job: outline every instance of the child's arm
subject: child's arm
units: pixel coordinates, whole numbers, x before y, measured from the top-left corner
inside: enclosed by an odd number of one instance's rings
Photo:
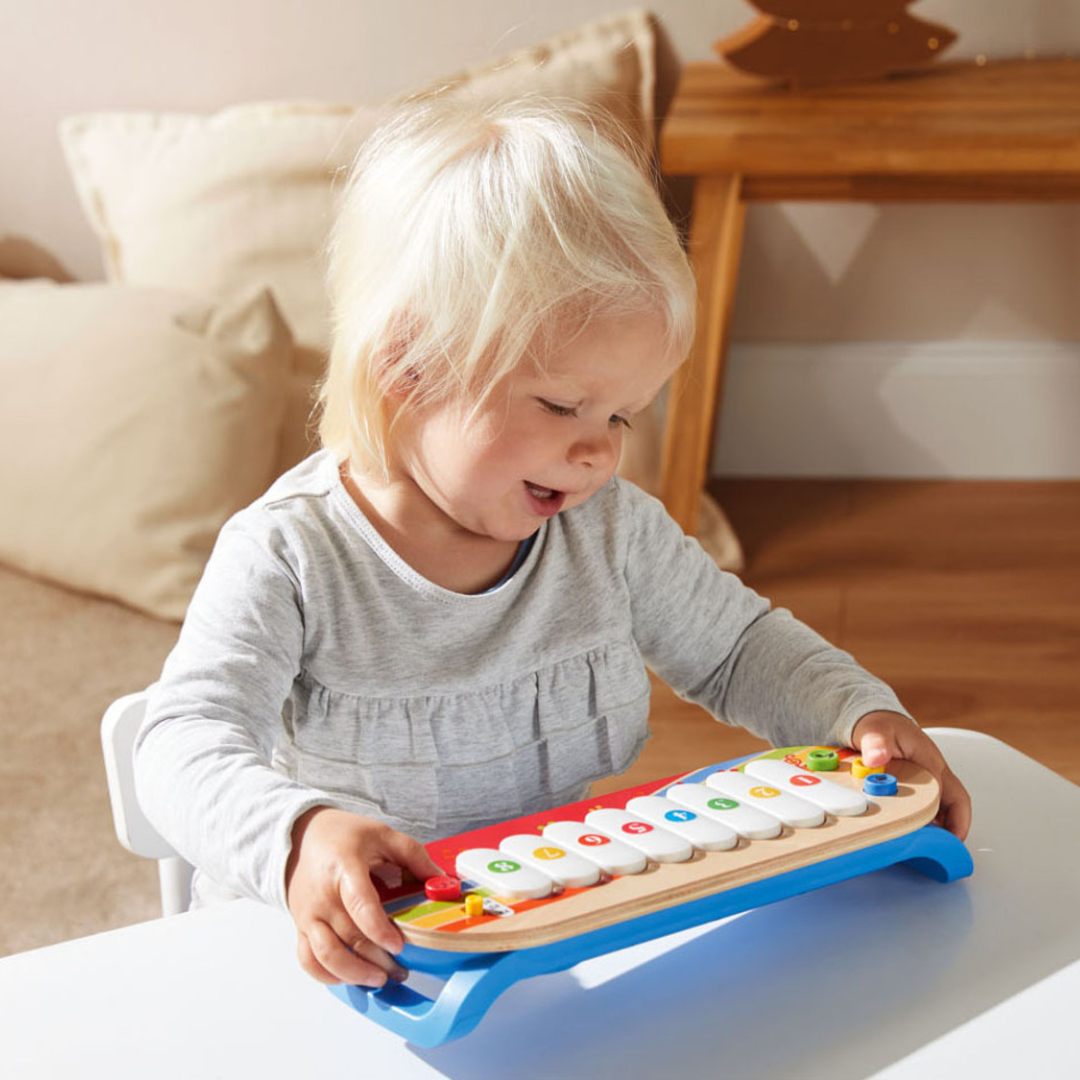
[[[648,664],[682,696],[706,707],[715,717],[744,727],[777,746],[811,743],[857,746],[875,769],[894,757],[905,757],[935,773],[942,787],[942,821],[962,838],[970,823],[970,798],[932,741],[905,712],[893,690],[788,612],[775,608],[732,575],[721,572],[697,543],[685,536],[657,501],[634,491],[624,493],[633,522],[626,562],[636,638]]]
[[[397,861],[422,877],[441,872],[417,843],[367,818],[337,809],[334,795],[299,782],[270,766],[284,705],[300,669],[305,630],[301,587],[291,570],[287,548],[271,531],[269,541],[228,524],[222,532],[191,604],[179,640],[151,694],[146,719],[137,739],[135,762],[140,803],[157,829],[181,854],[222,887],[290,911],[298,923],[302,955],[329,957],[346,946],[327,941],[323,926],[335,928],[350,945],[358,943],[357,929],[392,947],[399,943],[390,921],[368,902],[375,892],[367,872],[380,864]],[[330,960],[319,965],[324,973],[379,983],[396,966],[383,954],[371,953],[379,971],[354,963]],[[345,906],[340,897],[346,880],[362,903]]]
[[[222,888],[285,909],[284,876],[291,822],[314,806],[331,801],[327,794],[295,782],[270,766],[284,703],[299,669],[304,630],[300,595],[286,563],[234,521],[222,529],[189,608],[177,643],[149,695],[146,717],[135,744],[135,776],[140,803],[153,825],[183,857]]]

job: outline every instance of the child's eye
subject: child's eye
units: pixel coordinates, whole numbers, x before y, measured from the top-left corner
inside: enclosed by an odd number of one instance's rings
[[[541,398],[536,399],[545,411],[555,416],[573,418],[578,416],[578,407],[563,405]],[[628,418],[613,413],[608,422],[610,426],[618,428],[631,429],[631,424]]]
[[[538,401],[545,410],[553,415],[565,417],[574,417],[578,414],[576,407],[561,405],[538,397]]]

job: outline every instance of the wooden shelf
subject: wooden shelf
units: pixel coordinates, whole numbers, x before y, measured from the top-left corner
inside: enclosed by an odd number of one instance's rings
[[[737,280],[746,205],[749,201],[808,199],[855,201],[1080,201],[1080,62],[1069,60],[1019,60],[979,65],[973,62],[944,63],[914,75],[796,91],[745,76],[718,62],[687,65],[661,134],[661,168],[666,175],[696,178],[689,252],[699,284],[699,327],[689,358],[675,377],[669,402],[662,471],[663,498],[670,512],[687,532],[695,532],[723,388],[723,367]]]
[[[1080,62],[1064,60],[999,62],[982,66],[967,62],[944,64],[915,75],[796,91],[743,76],[720,63],[688,64],[661,134],[662,171],[672,176],[732,172],[747,178],[851,177],[856,176],[933,177],[1029,176],[1038,182],[1054,176],[1080,177]]]

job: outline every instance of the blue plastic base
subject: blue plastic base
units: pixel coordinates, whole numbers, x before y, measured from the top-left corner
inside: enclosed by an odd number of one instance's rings
[[[519,979],[564,970],[594,957],[897,864],[905,864],[941,883],[950,882],[971,875],[974,864],[964,844],[949,832],[930,824],[909,834],[818,863],[551,944],[505,953],[460,953],[406,946],[399,958],[405,967],[448,979],[435,1000],[397,983],[374,991],[354,986],[336,986],[329,988],[340,1000],[416,1045],[429,1048],[463,1036],[476,1026],[498,995]]]

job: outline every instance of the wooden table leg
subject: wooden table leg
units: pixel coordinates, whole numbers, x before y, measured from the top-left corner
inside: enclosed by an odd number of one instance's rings
[[[662,498],[668,511],[689,535],[697,531],[702,493],[706,482],[722,388],[722,371],[735,292],[746,206],[741,197],[739,175],[702,176],[695,183],[689,253],[698,286],[698,324],[690,356],[673,378],[669,393],[662,466]]]

